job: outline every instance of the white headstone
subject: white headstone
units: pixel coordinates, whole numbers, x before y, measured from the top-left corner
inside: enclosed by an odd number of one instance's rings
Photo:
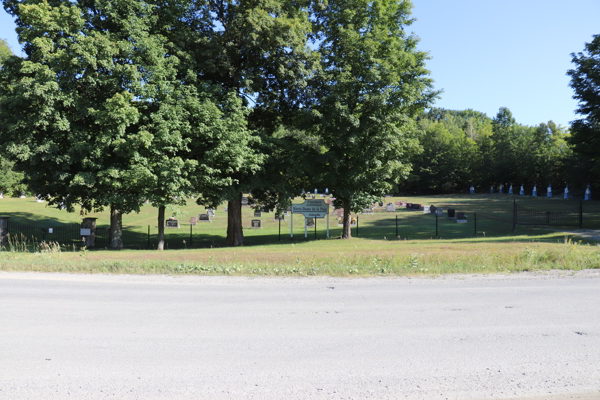
[[[552,188],[550,184],[547,189],[547,197],[551,198],[552,196]]]
[[[426,205],[425,204],[423,211],[424,214],[429,214],[430,212],[430,206]]]
[[[474,194],[475,193],[475,189],[472,185],[469,190],[470,195],[471,194]]]
[[[524,195],[524,187],[525,186],[521,185],[519,194],[522,195]]]
[[[537,189],[535,185],[534,185],[532,193],[532,196],[535,197],[537,196]]]
[[[513,194],[513,190],[512,183],[509,187],[508,195],[509,194]]]
[[[394,205],[392,203],[388,203],[387,207],[387,211],[390,212],[396,211],[394,209]]]
[[[0,192],[0,199],[3,199],[4,198],[3,193]]]
[[[564,190],[564,199],[568,199],[569,189],[568,191],[568,186],[566,186]]]
[[[589,185],[588,185],[585,191],[584,200],[591,200],[591,191]]]

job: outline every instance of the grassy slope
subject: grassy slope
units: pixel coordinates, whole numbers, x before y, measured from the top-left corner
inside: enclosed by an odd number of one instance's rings
[[[244,207],[245,236],[248,246],[241,248],[220,248],[158,252],[135,250],[120,251],[64,252],[57,254],[36,254],[0,253],[0,270],[54,270],[93,272],[168,273],[321,275],[432,274],[451,272],[489,272],[557,268],[573,269],[596,268],[600,265],[600,253],[595,243],[580,245],[565,241],[565,234],[559,230],[542,227],[518,227],[516,235],[512,233],[511,214],[513,197],[497,195],[455,195],[403,198],[408,201],[454,208],[469,214],[469,224],[461,224],[442,218],[438,219],[439,240],[435,239],[435,217],[420,212],[403,210],[392,214],[379,210],[373,215],[359,215],[359,238],[346,241],[325,238],[325,220],[317,220],[317,241],[311,229],[308,240],[304,238],[301,215],[294,218],[294,239],[289,238],[289,221],[281,223],[282,237],[278,242],[278,225],[271,214],[262,214],[263,229],[249,229],[253,210]],[[32,199],[2,199],[0,203],[0,215],[10,215],[16,222],[51,226],[56,223],[79,222],[79,213],[70,214],[36,202]],[[150,224],[152,233],[156,232],[156,210],[146,205],[139,214],[124,215],[123,221],[126,231],[125,241],[143,248],[147,243],[147,229]],[[221,206],[213,222],[199,224],[194,228],[194,245],[218,247],[223,240],[226,227],[226,216]],[[578,201],[516,197],[520,204],[543,209],[559,209],[578,205]],[[167,231],[170,248],[189,246],[189,225]],[[585,203],[585,228],[594,228],[598,223],[593,214],[600,211],[594,202]],[[181,222],[204,211],[203,207],[191,205],[181,208]],[[330,214],[330,235],[333,239],[340,234],[336,219]],[[105,212],[89,215],[98,218],[99,226],[106,225],[109,215]],[[477,213],[478,236],[474,236],[473,213]],[[397,214],[400,240],[394,239]],[[397,198],[387,198],[386,202],[394,202]]]

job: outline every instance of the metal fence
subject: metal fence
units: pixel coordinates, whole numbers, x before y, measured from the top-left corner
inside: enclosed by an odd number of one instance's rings
[[[13,238],[20,241],[37,242],[54,242],[63,245],[83,245],[80,234],[80,225],[76,223],[72,224],[56,224],[52,226],[40,227],[42,226],[27,225],[14,222],[9,220],[7,225],[9,238]]]
[[[573,207],[561,210],[543,210],[524,207],[517,204],[516,199],[513,204],[513,231],[517,225],[540,225],[566,227],[574,227],[583,228],[583,202],[581,201],[578,207]]]

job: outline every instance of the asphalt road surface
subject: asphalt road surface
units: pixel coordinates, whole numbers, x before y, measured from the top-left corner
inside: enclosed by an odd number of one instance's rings
[[[600,271],[585,271],[575,274],[564,272],[494,276],[455,276],[436,278],[378,278],[374,279],[189,277],[0,273],[0,399],[397,399],[430,400],[537,399],[543,400],[600,399]]]

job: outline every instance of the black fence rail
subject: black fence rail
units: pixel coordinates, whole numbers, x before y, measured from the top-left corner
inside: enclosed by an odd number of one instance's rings
[[[72,245],[82,246],[83,244],[80,234],[80,225],[76,223],[74,224],[63,224],[43,227],[39,226],[21,224],[8,220],[8,230],[9,240],[15,240],[41,243],[42,242],[52,242],[67,246]]]
[[[579,206],[561,210],[541,210],[524,207],[519,205],[514,200],[513,213],[513,229],[515,229],[517,225],[540,225],[566,227],[574,227],[583,228],[583,202],[580,202]]]

